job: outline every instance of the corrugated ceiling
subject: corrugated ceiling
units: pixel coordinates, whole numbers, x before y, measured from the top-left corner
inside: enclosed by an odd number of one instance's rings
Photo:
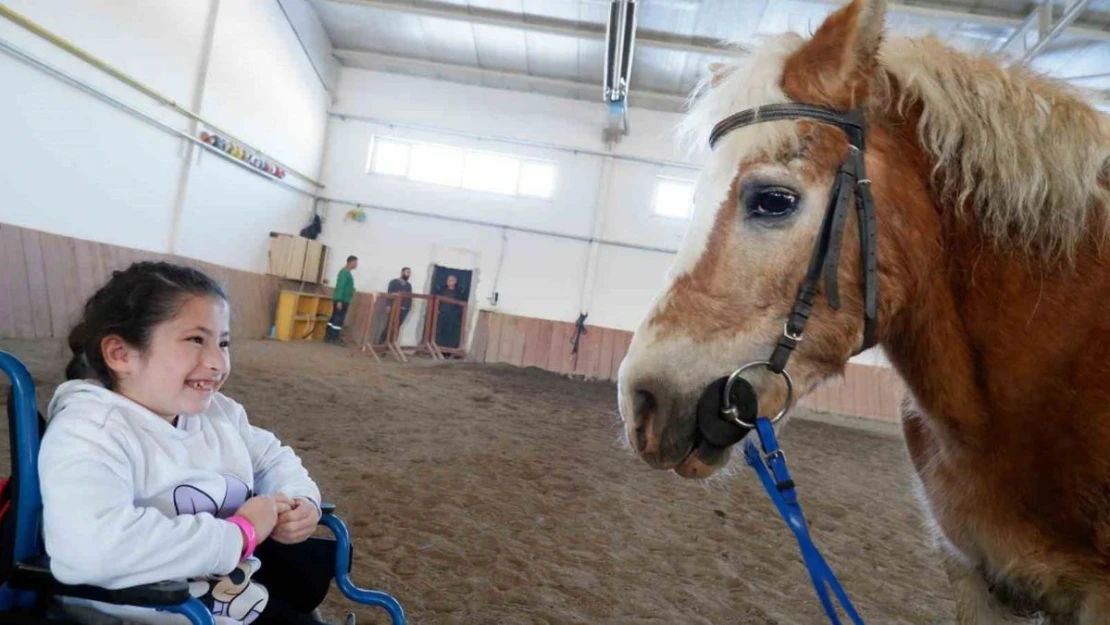
[[[344,65],[601,102],[605,27],[610,0],[312,0],[331,39],[337,56]],[[789,31],[810,34],[840,3],[817,0],[638,0],[639,16],[629,104],[664,110],[680,110],[691,87],[708,63],[724,58],[721,40],[748,41],[755,35]],[[1033,3],[1011,0],[974,0],[967,2],[891,4],[887,21],[890,32],[912,35],[932,33],[962,49],[980,51],[997,49],[1013,34],[1022,20],[1037,8]],[[1070,79],[1087,89],[1106,91],[1110,102],[1110,0],[1090,0],[1075,22],[1030,61],[1039,71]],[[1062,5],[1055,8],[1055,20],[1065,12]],[[1035,26],[1027,42],[1035,42]]]

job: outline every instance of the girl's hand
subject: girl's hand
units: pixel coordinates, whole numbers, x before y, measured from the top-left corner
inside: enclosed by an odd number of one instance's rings
[[[294,544],[302,542],[312,535],[319,521],[320,516],[315,504],[305,499],[299,498],[292,501],[292,508],[279,515],[277,524],[272,534],[272,538],[279,543],[288,544]]]
[[[257,541],[260,545],[273,532],[278,520],[279,512],[289,507],[279,502],[275,497],[264,495],[252,497],[235,512],[249,521],[254,528]]]
[[[294,501],[282,493],[273,493],[275,494],[269,495],[275,499],[277,506],[277,512],[279,519],[281,515],[290,510],[296,505]]]

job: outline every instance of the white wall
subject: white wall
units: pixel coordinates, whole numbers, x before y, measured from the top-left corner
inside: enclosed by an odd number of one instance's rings
[[[333,48],[328,34],[320,18],[310,0],[277,0],[296,34],[301,46],[310,59],[318,76],[328,91],[333,91],[337,86],[340,65],[338,60],[333,54]]]
[[[605,191],[602,202],[605,209],[602,239],[677,250],[681,243],[686,224],[685,220],[658,216],[653,213],[652,206],[655,179],[660,176],[695,181],[698,172],[688,169],[619,160],[614,160],[612,180]]]
[[[590,324],[633,331],[662,288],[674,255],[665,251],[679,248],[687,222],[654,216],[651,204],[656,175],[694,180],[696,162],[680,168],[666,163],[683,162],[670,133],[679,116],[631,108],[631,133],[613,148],[611,160],[608,179],[603,175],[605,156],[497,141],[507,139],[604,152],[601,136],[605,121],[600,103],[581,102],[344,67],[329,122],[324,165],[326,196],[379,207],[428,214],[420,216],[367,208],[363,224],[343,219],[350,206],[336,203],[328,207],[323,239],[335,249],[326,272],[332,278],[349,253],[361,257],[356,283],[361,290],[383,290],[404,264],[412,267],[414,289],[427,293],[430,268],[439,245],[473,250],[479,260],[473,303],[481,307],[524,316],[573,322],[585,307]],[[555,161],[559,168],[558,188],[552,201],[527,200],[418,183],[366,173],[371,138],[377,134],[475,148]],[[522,231],[533,230],[630,245],[599,245],[592,280],[587,271],[590,242]],[[885,365],[881,350],[872,350],[854,359],[861,364]],[[463,224],[451,217],[483,222],[493,225]],[[495,290],[500,295],[496,308],[488,302]],[[497,260],[504,254],[499,274]]]
[[[187,142],[97,99],[9,55],[0,53],[0,80],[5,96],[0,101],[0,221],[59,234],[160,252],[171,252],[244,270],[263,271],[269,230],[297,232],[307,222],[312,206],[311,198],[258,176],[215,155],[197,149],[190,167],[183,166]],[[329,96],[278,3],[270,0],[115,0],[108,2],[93,0],[6,0],[4,4],[189,109],[199,100],[198,113],[239,138],[312,177],[319,177]],[[182,116],[5,19],[0,19],[0,38],[182,131],[191,133],[194,127]],[[212,8],[217,6],[208,69],[201,72]],[[176,209],[180,209],[178,237],[171,241]],[[308,188],[290,175],[285,180]]]
[[[491,136],[500,136],[591,149],[602,149],[601,130],[605,123],[606,109],[601,104],[413,77],[347,67],[342,69],[333,111],[383,117],[395,122],[416,123]],[[668,134],[678,117],[674,114],[631,107],[629,111],[632,132],[615,149],[615,153],[681,161],[681,156],[673,147]]]
[[[479,254],[481,271],[474,289],[474,303],[493,309],[489,301],[495,291],[500,295],[495,309],[505,313],[572,322],[586,304],[591,324],[633,330],[661,285],[672,254],[603,244],[598,254],[595,287],[584,290],[591,238],[663,249],[677,249],[685,229],[685,222],[651,217],[651,195],[656,174],[693,179],[696,171],[613,158],[608,185],[603,176],[605,156],[496,140],[509,139],[603,153],[604,108],[598,104],[345,68],[341,72],[333,111],[347,118],[330,118],[323,176],[328,197],[401,210],[482,222],[491,225],[475,225],[369,209],[364,224],[343,219],[350,206],[331,203],[322,239],[335,250],[326,271],[332,278],[349,253],[361,257],[356,284],[361,290],[382,290],[403,264],[412,266],[414,288],[426,292],[432,248],[446,241]],[[375,135],[400,137],[554,161],[559,166],[555,196],[549,200],[526,199],[423,184],[366,173],[368,150]],[[635,109],[631,111],[632,134],[614,148],[613,154],[663,161],[680,160],[667,134],[678,116]],[[485,137],[477,138],[402,126],[414,124]],[[598,209],[602,210],[599,233],[593,231]],[[500,273],[495,268],[505,246]]]

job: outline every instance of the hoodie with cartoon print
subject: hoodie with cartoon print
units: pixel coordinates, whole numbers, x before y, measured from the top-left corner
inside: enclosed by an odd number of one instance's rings
[[[217,392],[205,414],[181,415],[173,425],[138,404],[91,381],[70,381],[59,386],[48,408],[48,426],[40,449],[39,467],[43,500],[43,532],[52,572],[62,583],[119,588],[173,579],[190,579],[190,590],[224,623],[249,625],[267,604],[266,589],[249,579],[261,564],[254,558],[240,563],[242,539],[239,527],[225,520],[253,495],[282,493],[292,498],[304,497],[319,506],[320,492],[293,451],[269,432],[250,425],[242,405]],[[157,623],[183,622],[183,617],[144,609],[68,599],[70,603],[134,621]]]

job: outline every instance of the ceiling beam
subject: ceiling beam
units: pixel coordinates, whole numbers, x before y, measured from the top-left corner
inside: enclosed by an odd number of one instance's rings
[[[336,48],[334,53],[345,65],[387,71],[392,68],[398,71],[424,70],[457,76],[468,76],[474,78],[507,81],[519,84],[543,86],[573,90],[577,93],[588,93],[581,98],[596,101],[598,88],[597,84],[572,80],[537,76],[523,73],[493,70],[467,65],[445,63],[423,59],[384,54],[372,51],[353,48]],[[659,108],[670,111],[683,111],[686,105],[686,98],[675,94],[638,89],[631,89],[630,100],[652,101],[665,107],[643,105],[647,108]]]
[[[604,42],[606,34],[604,25],[583,24],[575,21],[532,16],[526,19],[518,13],[444,4],[409,4],[396,0],[323,0],[332,4],[344,4],[406,13],[473,24],[516,29],[531,32]],[[667,50],[689,52],[720,57],[745,56],[743,51],[723,44],[711,38],[685,38],[652,31],[637,31],[637,45]]]
[[[1059,21],[1054,23],[1047,33],[1040,32],[1037,41],[1032,48],[1028,49],[1022,57],[1022,61],[1028,62],[1037,56],[1069,26],[1076,20],[1087,7],[1091,0],[1073,0],[1065,10]]]
[[[603,41],[605,37],[604,27],[584,24],[574,21],[532,16],[526,18],[518,13],[444,4],[413,5],[397,0],[322,0],[328,3],[361,6],[483,25],[508,28],[575,38]],[[889,12],[1012,28],[1021,31],[1031,16],[1021,18],[1006,14],[963,11],[927,2],[911,4],[893,2],[888,5]],[[680,38],[666,33],[639,30],[637,34],[638,44],[647,47],[704,54],[712,56],[735,57],[745,56],[746,52],[739,48],[730,47],[712,38]],[[1068,33],[1084,39],[1110,42],[1110,32],[1097,25],[1085,25],[1077,16],[1068,25]],[[844,0],[811,0],[817,3],[841,6]],[[1038,22],[1043,19],[1044,13],[1031,21]]]
[[[591,100],[596,98],[597,84],[571,80],[545,77],[521,73],[484,69],[473,66],[444,63],[416,58],[392,55],[354,48],[336,48],[333,54],[347,66],[388,71],[392,68],[400,71],[420,69],[483,78],[506,80],[522,84],[532,84],[564,89],[585,90],[582,99]],[[633,88],[630,99],[642,101],[637,106],[673,112],[686,111],[687,98],[681,95]],[[1110,105],[1110,90],[1087,89],[1087,93],[1096,103],[1103,107]],[[1075,84],[1088,80],[1107,78],[1110,74],[1093,74],[1084,76],[1061,77],[1063,81]]]
[[[994,12],[990,13],[975,12],[958,10],[929,2],[917,3],[911,5],[898,2],[890,2],[887,7],[888,12],[937,18],[977,24],[1019,28],[1027,18]],[[1087,24],[1079,20],[1068,29],[1068,33],[1084,39],[1103,41],[1110,41],[1110,30],[1106,30],[1096,24]],[[835,5],[839,7],[845,4],[844,0],[811,0],[819,3]]]
[[[1059,79],[1069,82],[1080,82],[1094,80],[1103,80],[1110,79],[1110,72],[1105,73],[1099,73],[1083,75],[1065,76]]]
[[[1015,28],[1008,38],[994,49],[994,53],[1007,53],[1016,43],[1021,42],[1022,52],[1027,48],[1029,34],[1033,32],[1036,25],[1038,37],[1043,36],[1050,28],[1052,4],[1052,0],[1041,0],[1038,8],[1030,12],[1017,28]],[[1047,10],[1049,25],[1045,24],[1045,14]]]

